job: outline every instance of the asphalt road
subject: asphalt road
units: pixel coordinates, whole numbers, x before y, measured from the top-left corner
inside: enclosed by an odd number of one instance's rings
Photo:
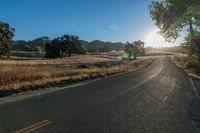
[[[161,57],[148,67],[139,71],[102,79],[90,83],[45,94],[40,94],[28,98],[4,103],[0,103],[0,133],[10,133],[14,132],[19,133],[23,132],[48,133],[197,133],[200,131],[196,128],[196,124],[191,117],[192,102],[196,99],[194,90],[192,88],[188,78],[184,73],[173,64],[170,61],[168,57]]]

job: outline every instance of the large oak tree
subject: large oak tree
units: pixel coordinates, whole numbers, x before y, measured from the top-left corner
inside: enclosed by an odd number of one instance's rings
[[[87,50],[83,45],[81,41],[78,36],[75,36],[66,34],[61,37],[54,39],[53,40],[51,43],[47,43],[46,46],[46,57],[49,58],[54,58],[63,57],[64,55],[68,55],[69,58],[72,54],[86,54],[87,52]]]
[[[145,53],[144,45],[145,43],[139,40],[140,41],[134,41],[133,43],[127,42],[125,47],[125,51],[129,54],[129,57],[133,57],[132,56],[134,57],[134,61],[137,57],[137,56],[142,55],[146,54]]]
[[[8,23],[0,22],[0,56],[5,56],[10,57],[11,50],[12,48],[12,39],[14,36],[14,29],[10,27],[10,25]]]
[[[189,32],[188,38],[189,36],[190,43],[195,50],[200,62],[200,49],[199,45],[200,38],[199,34],[200,28],[200,0],[163,0],[159,2],[157,1],[153,1],[149,6],[150,13],[153,20],[160,30],[160,34],[162,34],[165,39],[170,42],[174,42],[180,35],[181,31],[185,28],[187,28]]]

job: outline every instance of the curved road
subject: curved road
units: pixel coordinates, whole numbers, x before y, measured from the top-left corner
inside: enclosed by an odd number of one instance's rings
[[[28,98],[4,103],[0,103],[0,133],[20,133],[24,132],[47,133],[198,133],[199,131],[196,127],[195,123],[191,118],[190,113],[192,101],[196,99],[194,91],[187,76],[179,69],[175,65],[171,63],[168,57],[161,57],[148,67],[142,70],[135,72],[123,74],[99,80],[86,84],[44,94],[32,96]]]

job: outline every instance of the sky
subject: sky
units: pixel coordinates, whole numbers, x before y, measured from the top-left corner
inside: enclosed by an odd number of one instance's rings
[[[165,46],[172,46],[177,45],[183,40],[178,38],[178,41],[173,44],[166,43],[162,37],[155,32],[158,30],[151,18],[149,13],[148,6],[152,0],[0,0],[0,21],[9,23],[16,30],[14,40],[31,40],[38,37],[45,36],[52,38],[58,37],[67,34],[78,35],[80,39],[89,41],[96,40],[108,41],[117,42],[122,42],[140,40],[147,42],[146,46],[152,46],[156,47]]]

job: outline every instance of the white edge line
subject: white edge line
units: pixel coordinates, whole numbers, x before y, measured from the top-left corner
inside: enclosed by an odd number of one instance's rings
[[[87,84],[89,83],[85,82],[82,82],[84,83],[80,83],[72,85],[71,85],[64,87],[53,87],[42,90],[37,91],[39,92],[34,92],[31,94],[24,94],[20,95],[12,96],[5,97],[0,99],[0,104],[2,104],[16,101],[26,99],[32,97],[39,96],[50,93],[55,92],[66,89],[80,86]]]

